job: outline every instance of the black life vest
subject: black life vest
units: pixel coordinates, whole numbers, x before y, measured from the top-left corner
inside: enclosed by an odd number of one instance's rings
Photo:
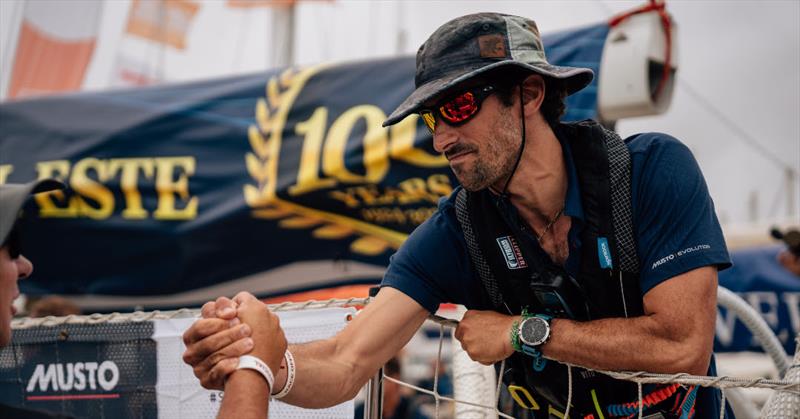
[[[555,265],[526,228],[525,223],[511,216],[510,202],[492,195],[488,190],[471,193],[461,188],[456,198],[456,213],[465,238],[473,266],[480,277],[496,311],[518,315],[525,306],[532,313],[544,313],[547,307],[542,307],[542,298],[537,298],[537,291],[549,286],[570,288],[567,306],[569,312],[550,312],[556,317],[572,317],[578,320],[639,316],[643,314],[643,305],[639,282],[639,265],[633,232],[631,196],[631,167],[629,151],[623,141],[615,132],[607,130],[595,122],[587,121],[558,125],[557,132],[571,152],[576,167],[586,223],[580,235],[581,243],[579,278],[571,278],[561,266]],[[536,418],[549,416],[548,409],[553,407],[564,413],[568,392],[568,371],[563,364],[551,361],[539,372],[533,370],[531,356],[516,352],[506,363],[507,367],[502,373],[504,382],[528,388],[542,409],[532,413]],[[600,417],[598,409],[607,417],[606,406],[639,400],[636,383],[617,380],[589,370],[573,368],[572,375],[573,388],[572,413]]]

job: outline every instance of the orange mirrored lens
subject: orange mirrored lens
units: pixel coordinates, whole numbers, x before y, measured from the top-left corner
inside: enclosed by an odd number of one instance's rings
[[[451,123],[460,123],[465,121],[477,112],[478,106],[473,93],[471,92],[467,92],[458,96],[443,104],[440,108],[440,113],[445,120]]]

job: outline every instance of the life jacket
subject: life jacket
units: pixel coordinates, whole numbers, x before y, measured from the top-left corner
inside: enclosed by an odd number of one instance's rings
[[[578,320],[591,320],[614,317],[632,317],[644,314],[639,282],[639,265],[633,231],[631,196],[631,165],[629,152],[621,137],[591,120],[561,125],[556,128],[575,163],[586,224],[581,232],[580,264],[578,278],[572,278],[564,268],[553,263],[524,223],[515,216],[508,200],[494,195],[488,190],[470,192],[460,189],[455,202],[456,215],[463,232],[472,263],[496,311],[516,315],[526,308],[528,312]],[[553,410],[563,415],[569,392],[567,366],[549,360],[541,371],[535,370],[532,357],[516,351],[506,362],[502,377],[511,391],[522,388],[526,390],[526,401],[533,417],[549,417]],[[638,390],[636,384],[611,378],[602,374],[579,368],[572,368],[572,417],[608,417],[620,405],[630,410],[630,402],[635,402],[638,414]],[[651,391],[662,391],[659,387],[649,386]]]

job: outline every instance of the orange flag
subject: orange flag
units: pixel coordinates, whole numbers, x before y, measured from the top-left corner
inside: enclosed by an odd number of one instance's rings
[[[79,90],[82,85],[85,73],[93,55],[101,11],[101,2],[26,2],[10,79],[8,98],[18,98],[60,92]]]
[[[189,0],[132,0],[127,25],[126,32],[152,41],[169,45],[178,49],[185,49],[187,35],[193,20],[200,6],[197,2]]]
[[[242,8],[265,7],[286,7],[294,5],[296,2],[296,0],[228,0],[227,5],[232,8]]]

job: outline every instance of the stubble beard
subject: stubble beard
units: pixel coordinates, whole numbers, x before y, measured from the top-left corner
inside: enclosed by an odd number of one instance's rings
[[[462,186],[467,190],[473,192],[479,191],[506,181],[513,172],[519,150],[520,133],[518,128],[511,117],[504,111],[497,119],[491,128],[495,135],[485,140],[483,146],[475,152],[473,167],[468,170],[457,170],[453,168],[454,173]]]

